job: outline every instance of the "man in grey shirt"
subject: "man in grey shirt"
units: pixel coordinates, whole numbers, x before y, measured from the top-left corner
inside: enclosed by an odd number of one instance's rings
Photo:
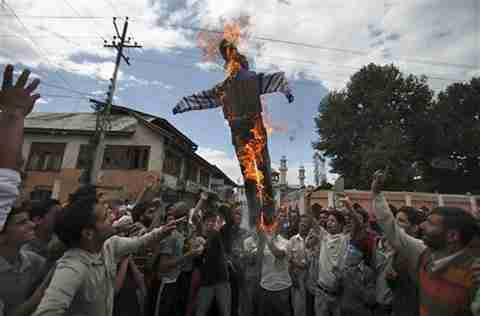
[[[58,237],[68,248],[64,255],[58,262],[51,282],[43,298],[34,315],[38,316],[51,315],[103,315],[108,316],[112,315],[114,293],[118,262],[127,255],[153,242],[158,241],[167,236],[175,227],[175,223],[168,224],[140,237],[132,238],[111,237],[114,231],[111,221],[103,204],[98,201],[95,187],[83,187],[73,195],[71,203],[58,216],[55,223],[55,231]]]
[[[0,305],[3,305],[3,311],[0,309],[0,315],[10,316],[11,315],[30,315],[38,304],[43,294],[44,288],[42,284],[36,292],[34,287],[39,284],[43,276],[45,260],[35,253],[21,249],[22,244],[34,238],[34,224],[29,220],[28,213],[23,206],[14,208],[9,215],[7,219],[4,231],[0,233]]]

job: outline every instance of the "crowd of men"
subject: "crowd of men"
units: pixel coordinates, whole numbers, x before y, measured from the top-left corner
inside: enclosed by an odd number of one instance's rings
[[[476,257],[477,221],[468,211],[452,207],[438,207],[428,212],[405,206],[397,210],[390,206],[382,194],[382,188],[386,175],[379,171],[372,177],[372,215],[345,196],[334,209],[315,208],[301,215],[295,210],[280,212],[251,230],[242,229],[242,209],[234,203],[222,202],[205,192],[201,193],[195,208],[189,209],[183,201],[164,206],[161,201],[137,199],[136,203],[114,206],[106,201],[95,186],[84,185],[72,194],[64,205],[55,200],[27,201],[19,192],[24,119],[31,111],[39,95],[34,93],[39,84],[39,79],[28,83],[29,72],[25,70],[14,84],[13,67],[9,65],[5,68],[0,100],[0,315],[56,315],[233,316],[344,316],[480,315],[479,266]]]

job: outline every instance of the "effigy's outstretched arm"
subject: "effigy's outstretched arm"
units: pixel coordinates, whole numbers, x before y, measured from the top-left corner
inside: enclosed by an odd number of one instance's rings
[[[176,105],[173,109],[173,114],[176,114],[191,111],[208,109],[220,107],[222,106],[221,100],[219,99],[218,88],[217,86],[214,88],[196,93],[192,95],[182,98]]]
[[[294,101],[294,97],[290,88],[284,72],[279,72],[271,74],[261,75],[261,81],[260,94],[268,94],[277,92],[282,93],[285,95],[289,103],[291,103]]]
[[[209,109],[213,108],[222,107],[223,103],[221,97],[226,86],[232,82],[232,78],[223,82],[210,89],[182,98],[173,109],[173,114],[183,113],[184,112]],[[278,72],[271,74],[261,74],[257,75],[260,81],[259,94],[267,94],[279,92],[285,95],[289,103],[294,102],[294,97],[290,88],[284,72]],[[250,79],[253,77],[249,76],[244,79]]]

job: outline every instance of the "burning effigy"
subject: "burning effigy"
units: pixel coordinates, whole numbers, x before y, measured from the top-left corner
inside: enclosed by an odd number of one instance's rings
[[[294,98],[284,73],[278,72],[269,74],[257,73],[250,69],[248,59],[238,51],[238,43],[241,33],[241,24],[227,24],[219,41],[212,46],[212,41],[206,41],[206,53],[210,55],[215,47],[224,61],[225,79],[210,89],[182,98],[173,109],[174,114],[197,110],[201,110],[221,107],[230,127],[232,140],[237,157],[239,161],[244,182],[249,212],[249,222],[251,226],[258,225],[266,227],[265,218],[272,219],[275,212],[270,159],[267,138],[267,131],[262,118],[262,108],[261,95],[278,92],[285,95],[289,103],[293,102]]]

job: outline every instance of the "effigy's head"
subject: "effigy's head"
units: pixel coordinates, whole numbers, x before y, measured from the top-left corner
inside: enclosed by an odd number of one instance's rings
[[[223,39],[220,43],[218,48],[223,58],[226,62],[230,61],[235,54],[238,54],[237,48],[234,43],[231,42],[225,39]]]
[[[225,65],[227,65],[231,62],[234,61],[239,63],[242,68],[249,70],[249,65],[248,60],[245,55],[239,53],[236,45],[230,41],[226,40],[228,39],[224,39],[220,42],[219,46],[219,50],[222,57],[225,61]]]
[[[219,46],[219,50],[221,55],[226,62],[230,61],[234,53],[238,53],[235,44],[225,39],[224,39],[220,42]]]

